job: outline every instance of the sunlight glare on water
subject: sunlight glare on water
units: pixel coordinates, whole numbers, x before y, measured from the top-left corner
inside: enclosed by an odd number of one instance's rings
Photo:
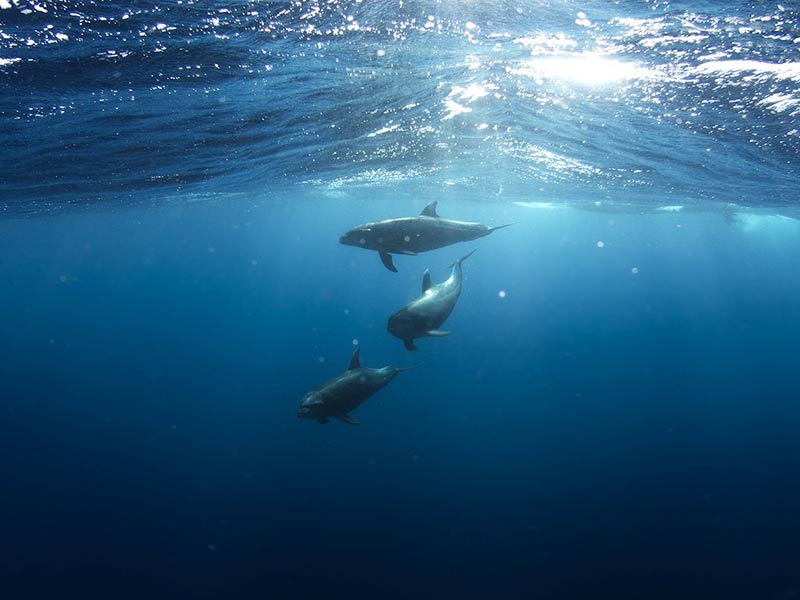
[[[550,79],[591,86],[612,84],[633,79],[655,78],[656,74],[652,71],[642,67],[636,63],[616,60],[597,53],[582,53],[573,55],[533,58],[517,68],[509,68],[509,73],[516,75],[531,77],[538,79]]]

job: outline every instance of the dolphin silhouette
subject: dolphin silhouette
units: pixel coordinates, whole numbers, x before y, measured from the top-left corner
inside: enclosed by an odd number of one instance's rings
[[[349,424],[359,424],[359,421],[351,417],[348,413],[358,407],[376,392],[391,382],[398,373],[414,367],[405,368],[389,366],[375,369],[360,366],[360,348],[356,348],[352,356],[347,371],[327,381],[308,392],[301,401],[297,413],[298,418],[312,418],[323,424],[328,423],[331,416]]]
[[[422,252],[439,248],[460,242],[469,241],[486,236],[494,231],[512,225],[510,224],[492,227],[477,223],[458,221],[440,218],[436,211],[437,201],[433,201],[424,208],[419,216],[398,218],[363,224],[355,227],[340,237],[340,243],[377,251],[385,267],[391,271],[398,272],[393,263],[392,254],[415,255]]]
[[[429,271],[424,272],[422,286],[423,294],[392,315],[389,319],[387,329],[391,334],[403,340],[406,349],[413,351],[417,349],[413,342],[414,339],[426,336],[441,337],[452,333],[438,329],[450,315],[461,292],[463,275],[461,263],[475,252],[474,250],[452,264],[451,276],[441,284],[433,285]]]

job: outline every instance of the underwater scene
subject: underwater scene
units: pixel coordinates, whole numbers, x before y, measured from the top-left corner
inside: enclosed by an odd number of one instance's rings
[[[450,598],[800,600],[800,5],[793,1],[533,0],[48,1],[0,0],[0,599],[283,598]]]

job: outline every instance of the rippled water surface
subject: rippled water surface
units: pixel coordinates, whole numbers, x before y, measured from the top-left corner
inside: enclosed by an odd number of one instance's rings
[[[22,2],[6,0],[0,13],[0,140],[6,157],[0,184],[5,212],[26,212],[158,189],[241,191],[282,183],[330,186],[424,182],[425,187],[455,185],[468,197],[496,200],[623,201],[650,205],[670,199],[789,207],[795,203],[798,168],[800,97],[800,14],[792,3],[732,2],[234,2],[212,7],[204,3]]]

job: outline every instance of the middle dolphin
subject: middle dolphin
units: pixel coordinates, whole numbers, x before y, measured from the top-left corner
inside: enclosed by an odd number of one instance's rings
[[[433,201],[424,208],[419,216],[397,218],[360,225],[352,229],[340,237],[339,243],[377,251],[385,267],[391,271],[398,272],[393,263],[392,254],[414,255],[418,253],[435,249],[459,242],[469,241],[486,236],[496,230],[510,225],[491,227],[478,223],[458,221],[441,218],[436,211],[437,201]]]
[[[392,315],[389,319],[387,328],[390,333],[404,341],[405,348],[412,351],[417,350],[413,342],[416,338],[427,336],[442,337],[452,332],[438,330],[451,313],[461,292],[463,275],[461,263],[475,252],[474,250],[453,263],[450,277],[446,281],[433,286],[429,270],[425,271],[422,283],[422,295]]]

